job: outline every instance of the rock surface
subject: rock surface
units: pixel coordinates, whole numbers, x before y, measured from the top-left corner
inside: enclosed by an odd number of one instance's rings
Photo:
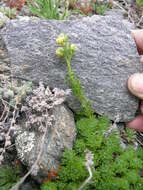
[[[55,107],[53,111],[53,114],[55,118],[55,123],[52,127],[52,129],[47,132],[43,148],[43,153],[40,159],[39,163],[39,167],[40,169],[36,178],[39,181],[48,175],[49,171],[58,171],[60,163],[60,159],[65,148],[71,149],[76,136],[76,129],[73,115],[71,111],[64,105],[60,105],[56,107]],[[16,147],[18,154],[20,158],[23,162],[24,163],[31,168],[37,158],[37,156],[39,152],[39,144],[41,143],[42,135],[44,134],[39,134],[39,132],[34,131],[30,131],[26,129],[25,122],[22,122],[19,129],[17,132],[16,143]]]
[[[135,43],[131,36],[131,30],[134,27],[129,23],[122,19],[118,20],[115,15],[105,17],[96,15],[94,16],[72,21],[48,21],[30,18],[31,19],[13,20],[8,22],[5,28],[0,31],[0,35],[4,40],[10,58],[14,76],[19,76],[19,77],[35,81],[44,81],[48,86],[62,88],[67,88],[64,80],[66,73],[66,65],[55,56],[56,44],[55,42],[58,35],[63,32],[68,34],[71,42],[76,44],[78,47],[78,51],[72,62],[72,67],[80,80],[82,85],[84,88],[86,97],[91,99],[93,106],[97,113],[106,115],[113,120],[118,116],[120,121],[128,121],[134,118],[138,105],[138,100],[128,92],[126,84],[129,76],[136,72],[142,72],[142,66],[139,62],[139,57],[137,52]],[[76,108],[78,104],[74,101],[74,103],[70,104],[71,108]]]
[[[30,183],[24,183],[26,184],[22,184],[22,186],[20,190],[32,190],[32,187]]]

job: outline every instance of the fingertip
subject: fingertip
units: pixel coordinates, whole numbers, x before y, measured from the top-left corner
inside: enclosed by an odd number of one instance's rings
[[[141,99],[143,99],[143,73],[136,73],[132,75],[131,75],[128,80],[127,83],[128,88],[131,93]]]
[[[139,55],[143,55],[143,30],[133,30],[132,29],[131,34],[133,37],[135,41]]]
[[[126,126],[133,129],[137,131],[143,131],[143,115],[140,115],[138,116],[133,120],[127,123]]]

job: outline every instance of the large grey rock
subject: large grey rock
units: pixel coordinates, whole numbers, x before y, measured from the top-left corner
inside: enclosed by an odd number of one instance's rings
[[[53,111],[53,114],[55,118],[55,123],[47,133],[45,139],[43,147],[43,152],[38,163],[39,169],[38,173],[35,178],[39,181],[40,181],[45,177],[47,176],[50,171],[58,171],[61,160],[60,161],[63,152],[66,148],[71,149],[76,136],[76,129],[73,115],[71,111],[64,105],[60,105],[56,107],[55,107]],[[22,161],[24,163],[30,168],[34,163],[40,150],[39,149],[39,145],[41,141],[43,134],[42,134],[35,130],[31,131],[29,131],[26,127],[24,119],[21,123],[20,126],[17,131],[16,143],[16,147],[19,157]]]
[[[4,41],[10,58],[14,76],[19,76],[19,77],[35,81],[44,81],[47,85],[52,87],[67,88],[65,81],[66,68],[66,64],[57,58],[56,57],[56,37],[62,32],[67,33],[71,42],[76,44],[78,47],[78,51],[76,55],[72,60],[72,67],[80,80],[85,92],[87,98],[91,99],[94,108],[97,113],[107,115],[109,118],[114,120],[118,115],[120,121],[128,121],[133,118],[138,106],[138,100],[128,92],[126,83],[129,76],[136,72],[142,72],[142,66],[139,62],[139,58],[134,40],[131,36],[131,29],[134,27],[129,23],[122,19],[117,19],[116,14],[112,16],[94,16],[72,21],[47,21],[33,18],[20,20],[13,20],[9,22],[0,34]],[[78,107],[74,100],[71,106],[73,108]]]

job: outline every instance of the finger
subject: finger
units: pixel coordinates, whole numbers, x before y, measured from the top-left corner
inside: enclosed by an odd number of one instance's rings
[[[134,129],[137,131],[143,131],[143,115],[140,115],[138,116],[133,120],[132,121],[127,123],[127,127]]]
[[[140,62],[143,63],[143,55],[141,55],[140,58]]]
[[[128,86],[128,88],[132,94],[133,94],[139,98],[143,100],[143,73],[136,73],[132,75],[129,77],[127,84]]]
[[[139,109],[143,115],[143,101],[141,101],[139,108]]]
[[[136,43],[137,49],[139,54],[142,55],[143,55],[143,30],[133,30],[132,33],[132,35]]]

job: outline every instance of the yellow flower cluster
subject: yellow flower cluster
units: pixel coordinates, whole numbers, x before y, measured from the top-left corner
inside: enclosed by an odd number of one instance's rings
[[[58,56],[59,58],[64,56],[64,49],[61,47],[59,47],[56,51],[57,58]]]
[[[74,54],[77,50],[77,46],[75,44],[71,44],[70,47]]]
[[[77,51],[77,46],[74,44],[69,44],[68,40],[68,36],[66,34],[62,33],[61,33],[56,40],[56,43],[60,46],[62,47],[59,47],[56,51],[56,55],[60,58],[64,57],[66,53],[68,53],[72,55]]]
[[[68,36],[66,34],[62,33],[61,33],[58,38],[57,37],[56,43],[61,46],[64,46],[65,42],[69,41],[68,40]]]

